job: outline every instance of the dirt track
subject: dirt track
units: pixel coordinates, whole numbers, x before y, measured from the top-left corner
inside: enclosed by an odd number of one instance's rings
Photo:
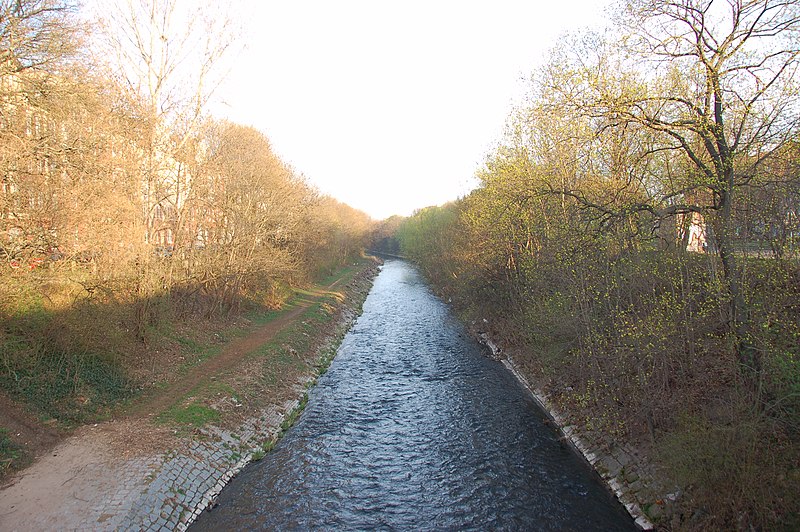
[[[246,336],[232,341],[218,354],[193,367],[183,376],[155,394],[142,398],[129,409],[126,416],[131,418],[150,417],[166,410],[200,384],[234,367],[247,355],[274,338],[276,334],[299,317],[312,305],[329,293],[343,279],[339,278],[323,290],[312,291],[313,297],[306,297],[298,300],[292,308],[282,313],[275,319],[256,329]]]
[[[309,292],[305,296],[294,301],[293,306],[270,321],[224,347],[220,353],[205,360],[163,388],[156,390],[132,405],[122,417],[109,422],[81,427],[60,443],[61,434],[53,428],[26,421],[31,417],[12,404],[1,403],[0,423],[33,439],[41,438],[41,445],[35,448],[39,455],[35,463],[12,478],[0,490],[0,530],[14,530],[104,528],[112,523],[120,523],[120,515],[113,515],[107,508],[118,508],[120,513],[131,513],[131,501],[151,485],[153,476],[160,474],[170,455],[167,451],[187,444],[187,440],[178,438],[169,427],[152,423],[151,417],[169,408],[203,382],[229,372],[255,350],[275,337],[277,333],[296,320],[313,305],[331,294],[330,290],[342,282],[341,278],[329,286]],[[267,422],[280,424],[280,415]],[[9,422],[14,412],[18,414],[14,423]],[[152,511],[156,516],[160,510],[153,507]],[[293,389],[298,385],[289,383],[287,387]]]

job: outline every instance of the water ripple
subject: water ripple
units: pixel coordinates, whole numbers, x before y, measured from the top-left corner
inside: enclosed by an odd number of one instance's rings
[[[439,299],[433,296],[412,267],[402,262],[387,262],[364,305],[364,312],[345,339],[331,368],[320,380],[301,419],[270,454],[241,473],[220,495],[218,508],[200,517],[192,529],[345,530],[635,530],[631,520],[586,466],[572,451],[564,446],[526,392],[502,365],[485,357]]]

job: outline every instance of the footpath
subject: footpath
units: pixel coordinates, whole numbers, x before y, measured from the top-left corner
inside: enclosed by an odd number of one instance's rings
[[[10,531],[21,530],[184,530],[242,467],[249,462],[262,443],[276,435],[283,417],[278,408],[234,431],[211,427],[197,432],[194,438],[177,440],[170,449],[132,457],[118,456],[120,447],[112,436],[119,430],[130,431],[129,427],[121,428],[114,422],[86,431],[70,438],[21,474],[12,485],[0,492],[0,529]],[[282,409],[291,409],[297,402],[283,405]]]
[[[0,531],[49,530],[185,530],[202,511],[212,509],[218,492],[248,463],[259,458],[290,424],[304,404],[305,393],[335,353],[341,339],[358,315],[378,268],[370,267],[337,286],[340,280],[322,290],[309,292],[299,304],[226,347],[221,353],[201,363],[171,385],[143,401],[121,419],[82,428],[16,476],[0,490]],[[177,404],[195,404],[199,388],[217,390],[211,397],[217,410],[230,413],[219,420],[183,430],[155,419]],[[282,345],[278,356],[268,361],[258,352],[292,326],[305,325],[293,334],[311,337],[309,353],[299,353],[289,345]],[[248,408],[229,383],[238,378],[236,383],[269,380],[275,393],[259,401],[259,408]],[[322,309],[333,317],[315,330],[313,309]],[[281,364],[274,374],[264,375],[266,363]]]

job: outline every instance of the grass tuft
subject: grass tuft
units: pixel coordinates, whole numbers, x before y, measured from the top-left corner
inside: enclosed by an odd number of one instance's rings
[[[216,410],[200,403],[195,402],[183,407],[176,406],[166,411],[158,416],[157,421],[161,423],[173,423],[194,428],[199,428],[209,423],[213,423],[220,420],[220,413]]]

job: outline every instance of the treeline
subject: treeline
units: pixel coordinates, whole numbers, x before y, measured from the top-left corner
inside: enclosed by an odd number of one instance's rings
[[[119,360],[130,342],[147,344],[164,321],[196,317],[218,317],[239,312],[246,301],[277,308],[293,287],[329,273],[363,249],[372,221],[364,214],[319,193],[274,153],[266,136],[253,128],[211,118],[205,108],[225,66],[222,61],[230,49],[235,28],[222,9],[211,13],[212,3],[165,1],[104,2],[93,15],[67,0],[0,0],[0,271],[0,386],[16,396],[48,393],[27,386],[45,372],[56,372],[49,385],[66,389],[58,398],[93,386],[81,371],[101,358],[101,373],[141,363],[135,360]]]
[[[633,444],[659,469],[661,496],[678,493],[676,505],[653,499],[644,509],[664,529],[793,529],[800,525],[796,495],[800,490],[800,239],[800,141],[796,103],[798,57],[794,40],[800,27],[797,4],[771,1],[723,2],[690,0],[668,3],[629,1],[619,8],[619,25],[608,36],[581,35],[553,52],[549,62],[532,77],[530,97],[513,112],[506,137],[479,174],[481,186],[462,200],[416,212],[396,232],[404,253],[417,261],[436,287],[449,297],[468,322],[499,337],[527,373],[554,397],[583,429],[605,445]]]

